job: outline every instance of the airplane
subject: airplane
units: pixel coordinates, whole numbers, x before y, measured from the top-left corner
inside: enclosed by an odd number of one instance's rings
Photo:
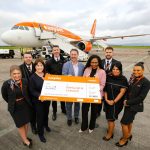
[[[79,59],[85,61],[88,59],[88,53],[92,48],[94,42],[103,40],[105,41],[108,39],[120,38],[123,39],[127,37],[143,36],[150,35],[150,34],[139,34],[135,35],[115,36],[109,36],[97,37],[95,36],[96,26],[96,19],[95,19],[90,32],[91,36],[90,38],[86,38],[86,39],[73,33],[68,30],[55,26],[41,23],[33,22],[22,22],[18,23],[15,25],[9,30],[5,32],[1,35],[1,39],[6,43],[10,45],[24,47],[42,47],[42,46],[50,44],[51,46],[54,45],[59,45],[60,49],[64,50],[65,52],[69,54],[71,49],[75,48],[79,50]]]

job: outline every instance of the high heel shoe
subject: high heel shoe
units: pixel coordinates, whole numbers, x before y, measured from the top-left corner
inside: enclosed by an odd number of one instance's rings
[[[27,138],[31,143],[32,141],[32,139],[27,137]]]
[[[103,140],[108,141],[111,139],[113,139],[114,135],[113,133],[112,136],[110,138],[106,138],[106,136],[103,137]]]
[[[131,141],[133,136],[131,135],[126,139],[129,140]],[[124,138],[122,137],[119,139],[122,140]]]
[[[133,135],[132,137],[132,133],[128,138],[128,140],[130,140],[131,142]]]
[[[116,146],[121,147],[126,146],[128,144],[128,140],[123,144],[118,143],[120,142],[115,143]]]
[[[32,143],[31,142],[28,144],[27,144],[23,142],[23,145],[28,147],[31,148],[32,148]]]

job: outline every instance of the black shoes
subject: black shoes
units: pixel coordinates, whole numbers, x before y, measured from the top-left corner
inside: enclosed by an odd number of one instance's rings
[[[69,126],[73,125],[72,124],[72,120],[67,120],[68,127]]]
[[[128,140],[130,140],[131,141],[133,136],[131,134],[128,138]]]
[[[32,139],[27,137],[27,138],[31,143],[32,141]]]
[[[47,132],[51,132],[51,128],[47,126],[46,128],[45,126],[45,128]]]
[[[39,135],[40,141],[44,143],[46,143],[46,140],[44,136],[43,135]]]
[[[52,118],[52,119],[54,122],[57,118],[57,114],[55,113],[53,113]]]
[[[121,144],[118,142],[115,144],[116,146],[121,147],[126,146],[128,144],[128,140],[123,144]]]
[[[30,142],[31,143],[27,144],[23,142],[23,145],[29,147],[27,148],[32,148],[32,142],[27,138]]]
[[[131,134],[127,139],[131,141],[133,136]],[[124,138],[122,137],[119,139],[122,140]]]
[[[78,124],[79,124],[79,118],[75,118],[75,123]]]
[[[112,134],[113,135],[109,138],[106,138],[106,136],[103,137],[103,140],[106,141],[110,141],[108,140],[113,139],[114,135]]]

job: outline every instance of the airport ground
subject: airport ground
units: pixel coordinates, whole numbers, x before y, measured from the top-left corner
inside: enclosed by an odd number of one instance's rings
[[[79,133],[80,125],[76,125],[75,123],[70,127],[68,127],[66,122],[67,120],[65,115],[61,113],[60,106],[58,102],[58,111],[57,116],[58,116],[56,121],[52,121],[51,117],[52,113],[52,108],[50,108],[49,121],[49,125],[52,130],[50,133],[45,132],[45,137],[46,135],[47,142],[44,144],[40,142],[38,136],[32,134],[30,129],[29,133],[29,137],[33,138],[33,150],[109,150],[111,149],[116,150],[120,149],[125,150],[123,149],[130,150],[150,150],[150,129],[149,131],[150,125],[150,92],[149,92],[144,102],[145,109],[143,113],[138,113],[135,119],[133,129],[133,140],[126,146],[122,148],[119,148],[114,145],[120,138],[122,136],[121,131],[120,120],[123,113],[122,111],[119,118],[116,122],[115,132],[114,134],[114,138],[108,142],[103,141],[102,138],[106,133],[107,125],[104,112],[102,112],[101,116],[97,120],[98,125],[99,123],[99,128],[96,128],[90,135],[87,131],[83,133]],[[18,132],[11,117],[7,110],[7,105],[2,98],[0,93],[0,150],[23,150],[27,149],[22,143],[19,136]],[[148,50],[146,49],[116,48],[114,58],[121,61],[123,65],[124,71],[124,75],[129,78],[134,64],[139,61],[145,61],[145,75],[150,81],[150,55],[148,55]],[[9,78],[9,67],[14,64],[19,64],[23,63],[20,57],[20,52],[16,51],[15,59],[0,59],[0,89],[3,82]],[[99,52],[94,51],[91,53],[97,53],[104,59],[104,55],[103,51]],[[80,121],[81,123],[81,116]]]

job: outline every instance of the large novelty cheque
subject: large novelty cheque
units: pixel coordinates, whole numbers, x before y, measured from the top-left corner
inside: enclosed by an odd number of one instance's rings
[[[97,78],[85,77],[68,76],[56,75],[52,75],[46,74],[43,85],[40,97],[39,98],[41,101],[48,100],[62,101],[71,102],[77,102],[94,103],[101,103],[101,99],[100,90],[99,80]]]

